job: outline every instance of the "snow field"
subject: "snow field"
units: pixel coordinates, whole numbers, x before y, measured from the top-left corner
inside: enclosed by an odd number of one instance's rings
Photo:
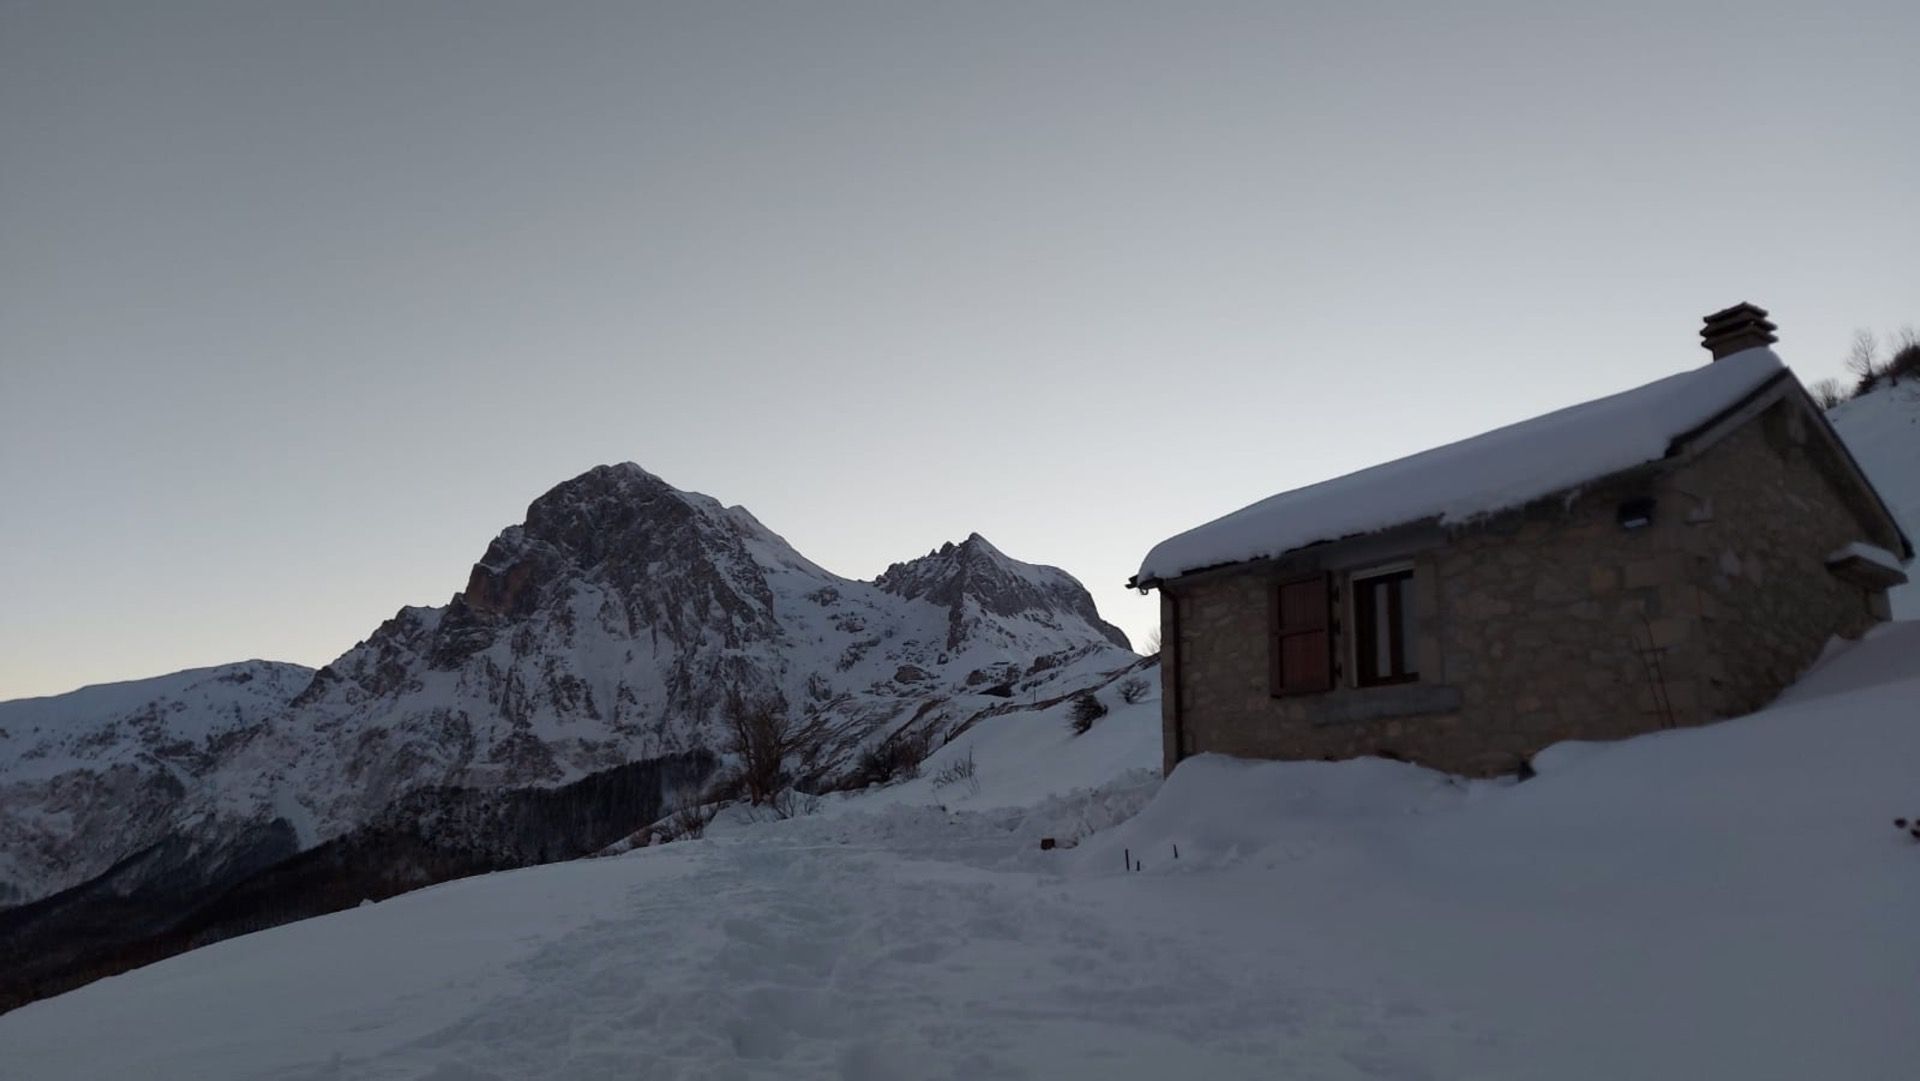
[[[1219,1078],[1908,1080],[1920,1058],[1920,950],[1909,915],[1920,892],[1920,850],[1890,819],[1920,813],[1920,624],[1898,624],[1831,652],[1778,705],[1741,721],[1543,753],[1534,781],[1464,782],[1397,762],[1250,763],[1203,755],[1158,783],[1157,702],[1117,708],[1083,737],[1066,736],[1065,706],[987,719],[934,756],[921,780],[828,803],[804,819],[716,826],[705,840],[467,880],[221,944],[0,1016],[0,1076],[498,1081],[511,1078]],[[931,785],[938,764],[972,749],[980,792]],[[1078,840],[1076,847],[1043,853],[1041,836]]]

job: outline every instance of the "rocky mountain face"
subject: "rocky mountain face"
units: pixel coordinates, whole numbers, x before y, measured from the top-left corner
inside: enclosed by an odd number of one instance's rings
[[[172,832],[179,823],[177,813],[237,764],[313,677],[313,670],[293,664],[249,661],[144,680],[90,687],[65,695],[0,703],[0,908],[97,876],[122,858]]]
[[[777,697],[839,735],[828,760],[840,760],[891,720],[965,710],[965,691],[1002,683],[1043,656],[1073,654],[1110,669],[1132,659],[1119,632],[1099,619],[1085,590],[1062,572],[1013,561],[977,538],[894,568],[874,584],[838,577],[804,558],[745,510],[676,489],[635,466],[599,467],[543,495],[530,506],[525,523],[502,532],[471,571],[467,588],[442,609],[406,609],[317,676],[294,702],[302,727],[327,735],[325,783],[298,796],[322,836],[365,818],[410,786],[429,783],[486,787],[557,784],[627,762],[713,745],[726,696]]]
[[[947,648],[955,649],[975,637],[1002,629],[997,620],[1021,618],[1065,632],[1085,625],[1121,649],[1131,649],[1124,633],[1100,619],[1090,596],[1079,582],[1060,569],[1022,564],[1008,558],[975,532],[959,545],[948,543],[919,560],[891,565],[874,583],[884,592],[910,600],[926,600],[948,612]]]
[[[239,828],[216,840],[196,840],[176,831],[78,886],[37,901],[0,910],[0,1012],[201,945],[461,877],[596,852],[626,834],[635,822],[659,819],[673,790],[712,775],[713,756],[697,752],[627,764],[554,788],[473,789],[428,787],[411,790],[370,822],[304,851],[284,819]]]
[[[807,560],[745,510],[681,490],[631,464],[596,468],[547,492],[488,546],[462,591],[441,608],[405,608],[334,662],[316,671],[257,661],[0,706],[0,904],[18,904],[81,885],[141,852],[161,853],[167,881],[192,879],[180,866],[196,852],[228,852],[239,837],[248,862],[281,849],[301,852],[381,821],[419,790],[478,792],[553,788],[634,763],[719,751],[723,708],[730,693],[781,700],[825,735],[815,768],[827,781],[864,747],[910,730],[938,733],[1012,697],[1055,693],[1066,682],[1133,662],[1122,633],[1100,619],[1087,592],[1065,572],[1007,558],[977,535],[894,567],[871,583],[839,577]]]

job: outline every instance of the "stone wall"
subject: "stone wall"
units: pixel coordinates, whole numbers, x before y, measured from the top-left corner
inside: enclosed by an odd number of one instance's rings
[[[1383,754],[1473,776],[1513,771],[1541,748],[1566,739],[1610,739],[1747,712],[1776,695],[1834,635],[1856,635],[1871,623],[1870,596],[1826,573],[1823,556],[1852,539],[1897,546],[1849,508],[1812,443],[1792,440],[1783,404],[1687,461],[1629,476],[1445,534],[1318,546],[1268,566],[1192,576],[1163,588],[1163,628],[1178,627],[1163,705],[1168,769],[1183,755],[1211,751],[1251,757],[1321,759]],[[1376,688],[1352,687],[1347,609],[1351,573],[1387,562],[1412,563],[1418,683]],[[1274,698],[1269,689],[1268,596],[1273,581],[1323,571],[1332,574],[1335,592],[1336,691]],[[1616,512],[1623,500],[1654,498],[1652,524],[1623,529]]]
[[[1782,403],[1730,435],[1675,476],[1676,484],[1714,495],[1710,518],[1688,533],[1685,606],[1698,617],[1697,684],[1703,710],[1709,718],[1736,716],[1762,707],[1809,666],[1832,636],[1856,637],[1885,615],[1884,596],[1841,581],[1826,571],[1823,558],[1851,541],[1865,541],[1897,553],[1902,545],[1891,524],[1839,499],[1845,462],[1810,423]]]

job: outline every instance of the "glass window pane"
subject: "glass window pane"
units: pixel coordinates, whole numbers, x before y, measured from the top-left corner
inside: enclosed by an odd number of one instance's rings
[[[1391,657],[1391,638],[1394,633],[1390,619],[1389,592],[1396,586],[1391,580],[1381,581],[1369,582],[1373,611],[1372,628],[1374,632],[1370,646],[1374,652],[1374,672],[1386,677],[1395,673]]]
[[[1395,582],[1396,598],[1400,618],[1395,629],[1400,645],[1401,664],[1397,675],[1412,676],[1417,670],[1417,663],[1414,651],[1415,641],[1412,631],[1414,615],[1411,571],[1402,574]]]

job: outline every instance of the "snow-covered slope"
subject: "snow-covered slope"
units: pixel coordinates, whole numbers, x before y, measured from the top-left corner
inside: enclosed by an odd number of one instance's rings
[[[1920,760],[1920,624],[1907,623],[1834,651],[1776,706],[1748,718],[1616,743],[1550,748],[1529,782],[1464,782],[1392,761],[1249,763],[1202,755],[1157,783],[1157,702],[1118,707],[1083,737],[1066,735],[1063,705],[984,718],[940,753],[920,783],[839,799],[808,818],[757,824],[620,856],[479,877],[209,947],[0,1017],[0,1059],[23,1081],[92,1077],[458,1079],[647,1077],[746,1078],[1192,1077],[1678,1079],[1903,1081],[1913,1075],[1920,958],[1908,915],[1920,888],[1920,846],[1890,820],[1920,816],[1912,763]],[[1070,793],[1022,763],[1042,757],[1098,789]],[[932,774],[972,753],[981,794]]]
[[[141,680],[95,686],[58,696],[0,702],[0,905],[17,902],[51,887],[92,877],[129,851],[152,842],[171,827],[170,812],[189,791],[229,763],[311,681],[312,669],[276,662],[250,661]]]
[[[75,884],[171,832],[199,844],[281,821],[305,848],[367,822],[407,792],[433,786],[492,788],[559,785],[633,761],[716,744],[716,728],[728,695],[777,696],[830,734],[817,768],[838,769],[864,743],[911,725],[937,734],[1010,696],[1134,663],[1123,634],[1100,619],[1084,589],[1063,571],[1014,561],[976,535],[890,569],[875,583],[840,578],[806,559],[744,509],[676,488],[632,464],[597,467],[534,500],[523,524],[503,530],[472,569],[466,589],[441,608],[405,608],[333,663],[312,674],[291,666],[237,666],[243,691],[175,700],[179,676],[0,708],[0,884],[17,902]]]
[[[425,781],[489,786],[559,783],[630,760],[711,744],[728,693],[775,695],[845,735],[847,747],[892,723],[955,721],[993,701],[977,693],[1019,678],[1041,657],[1113,669],[1134,659],[1118,631],[1099,620],[1085,591],[1065,573],[1012,561],[976,536],[892,569],[875,583],[840,578],[807,560],[744,510],[676,489],[633,465],[597,468],[535,500],[524,524],[501,533],[473,569],[467,589],[444,609],[408,609],[321,673],[298,701],[300,725],[288,727],[286,758],[306,757],[317,740],[324,771],[295,796],[325,832],[361,819],[405,788]],[[1049,591],[1010,586],[1044,581]]]
[[[1829,419],[1903,525],[1906,535],[1920,544],[1920,386],[1911,380],[1899,383],[1884,383],[1872,391],[1829,410]],[[1895,619],[1920,619],[1920,581],[1913,581],[1890,592]],[[1920,576],[1920,569],[1909,567],[1909,576]]]

